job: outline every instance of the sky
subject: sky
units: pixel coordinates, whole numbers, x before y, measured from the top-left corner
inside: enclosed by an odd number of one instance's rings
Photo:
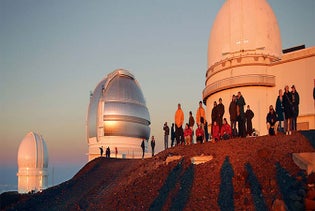
[[[57,0],[53,1],[43,0],[0,0],[0,162],[0,168],[17,166],[17,153],[20,142],[28,132],[33,131],[42,135],[46,141],[49,153],[49,165],[67,165],[83,166],[87,161],[86,118],[89,101],[89,94],[106,75],[116,69],[121,68],[129,70],[140,84],[150,113],[151,125],[151,134],[157,139],[157,151],[162,150],[163,134],[162,126],[165,121],[172,123],[177,104],[181,102],[186,121],[190,110],[194,115],[202,96],[202,92],[205,86],[205,74],[207,67],[207,50],[210,31],[217,13],[225,1],[221,0],[200,0],[196,1],[184,0],[139,0],[135,1],[119,0],[112,1],[104,0],[87,1],[79,0]],[[277,18],[281,33],[283,49],[303,44],[307,47],[315,46],[315,0],[268,0]]]

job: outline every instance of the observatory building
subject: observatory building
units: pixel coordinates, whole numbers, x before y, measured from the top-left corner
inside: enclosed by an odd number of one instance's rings
[[[98,84],[95,89],[90,95],[90,103],[88,108],[87,121],[87,140],[89,148],[88,153],[88,161],[100,156],[100,147],[104,147],[104,152],[107,147],[109,147],[111,152],[111,157],[115,157],[115,148],[118,151],[117,158],[138,158],[142,156],[141,141],[149,139],[150,133],[150,118],[148,110],[146,106],[145,100],[139,84],[133,75],[129,71],[122,69],[118,69],[107,75],[103,80],[101,80]]]
[[[48,186],[48,153],[45,141],[41,136],[33,132],[29,132],[22,141],[19,146],[17,159],[18,163],[18,174],[17,172],[18,180],[18,192],[20,193],[37,192],[47,188]]]
[[[266,123],[266,116],[269,110],[269,105],[275,105],[279,89],[283,90],[286,85],[290,87],[294,85],[300,97],[298,124],[297,125],[298,129],[315,129],[315,115],[313,95],[313,91],[315,80],[315,47],[305,48],[304,45],[284,50],[282,50],[281,36],[277,20],[272,9],[266,0],[227,0],[218,13],[212,27],[208,45],[208,68],[206,72],[206,76],[205,87],[203,91],[203,98],[204,102],[207,106],[207,115],[211,115],[211,110],[214,102],[221,98],[226,108],[225,117],[229,120],[229,114],[228,109],[233,94],[237,94],[240,91],[245,99],[246,105],[250,105],[255,114],[253,121],[253,127],[262,135],[267,134]]]

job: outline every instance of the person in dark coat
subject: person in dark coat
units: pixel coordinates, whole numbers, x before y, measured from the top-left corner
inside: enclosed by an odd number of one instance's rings
[[[235,136],[236,136],[237,133],[236,130],[237,113],[236,97],[237,96],[233,95],[232,100],[230,103],[229,110],[231,125],[232,131],[232,135]]]
[[[294,84],[291,88],[292,92],[291,90],[292,102],[292,130],[295,131],[297,130],[297,118],[299,114],[299,101],[300,101],[298,92],[296,90]]]
[[[194,118],[192,114],[192,111],[190,111],[189,114],[189,123],[188,121],[189,126],[192,131],[192,133],[191,140],[193,144],[194,142],[193,138],[194,134],[194,126],[195,122]]]
[[[110,158],[110,150],[109,145],[106,150],[106,158]]]
[[[154,136],[152,136],[151,141],[152,154],[152,158],[154,155],[155,144],[155,140]]]
[[[292,134],[291,133],[291,129],[292,111],[292,105],[293,107],[292,100],[292,96],[290,92],[289,91],[289,85],[288,87],[286,84],[284,93],[283,98],[284,115],[284,124],[286,135]]]
[[[277,120],[278,118],[275,111],[274,110],[272,105],[270,105],[269,108],[269,113],[267,114],[266,121],[267,128],[269,135],[276,135],[277,133],[278,124],[278,120]]]
[[[253,131],[252,122],[252,118],[253,120],[254,114],[252,110],[251,110],[249,105],[247,105],[247,109],[245,115],[247,126],[246,124],[247,134],[249,136],[251,136]]]
[[[142,151],[143,152],[142,155],[142,160],[144,158],[145,148],[145,143],[143,138],[141,145]]]
[[[175,128],[173,127],[175,127],[174,123],[172,123],[171,130],[171,147],[173,147],[175,143],[174,143],[176,135],[175,132]]]
[[[220,131],[223,123],[223,117],[225,112],[225,108],[223,104],[222,103],[222,98],[219,98],[219,104],[217,106],[217,122],[219,126]]]
[[[100,148],[99,146],[100,152],[100,154],[102,158],[103,152],[103,146],[101,146]]]
[[[216,122],[218,117],[217,108],[217,103],[215,100],[214,103],[211,114],[211,135],[213,131],[213,127],[215,120]]]
[[[165,151],[168,147],[168,143],[169,131],[169,125],[168,127],[167,122],[165,122],[163,127],[164,133],[164,145]]]
[[[237,104],[238,115],[237,120],[238,118],[239,135],[241,137],[246,137],[246,133],[245,120],[244,105],[246,105],[245,100],[242,95],[241,92],[238,92],[237,100],[236,104]]]
[[[208,126],[208,122],[206,120],[204,128],[205,137],[205,141],[208,142],[209,138]]]
[[[276,101],[276,110],[275,110],[278,117],[279,126],[278,130],[283,132],[284,131],[282,123],[284,120],[284,114],[283,97],[283,92],[281,88],[279,91],[279,94]]]

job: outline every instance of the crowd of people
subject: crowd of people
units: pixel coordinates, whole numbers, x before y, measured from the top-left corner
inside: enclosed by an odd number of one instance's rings
[[[178,104],[174,119],[170,129],[166,121],[163,126],[164,134],[164,149],[168,148],[169,134],[171,138],[171,147],[178,145],[189,145],[195,143],[202,143],[210,141],[214,143],[221,140],[227,140],[233,137],[244,137],[257,135],[253,129],[252,120],[255,115],[248,104],[245,112],[244,106],[247,104],[240,91],[235,95],[233,95],[229,106],[230,125],[224,116],[225,112],[225,107],[220,97],[218,101],[214,101],[211,112],[210,133],[208,131],[208,123],[201,100],[199,106],[196,112],[195,120],[190,110],[189,115],[189,121],[184,124],[184,113],[181,107],[181,104]],[[266,118],[266,125],[269,135],[276,135],[279,131],[288,134],[297,129],[297,119],[299,112],[299,95],[295,88],[294,84],[289,92],[289,86],[285,86],[284,93],[280,88],[274,110],[273,104],[269,106],[269,111]],[[196,123],[196,130],[193,129]]]
[[[218,104],[215,100],[213,106],[211,113],[211,129],[209,134],[208,127],[208,122],[206,118],[205,111],[202,104],[202,101],[199,102],[199,106],[196,112],[195,120],[190,110],[189,115],[189,121],[185,125],[183,130],[184,120],[184,113],[181,108],[181,104],[178,104],[178,107],[175,113],[175,123],[172,124],[171,129],[171,146],[182,144],[189,145],[196,142],[200,143],[209,142],[207,141],[215,142],[221,140],[226,140],[238,136],[242,137],[246,137],[246,135],[251,135],[253,130],[252,123],[252,119],[255,115],[248,105],[247,108],[247,112],[244,111],[244,107],[246,104],[244,98],[239,91],[238,94],[233,96],[229,107],[230,121],[230,125],[225,117],[224,119],[225,107],[222,102],[222,98],[219,98]],[[164,128],[168,128],[166,121],[163,128],[164,130],[165,144],[168,140],[169,130]],[[195,122],[197,127],[194,132],[194,128]],[[238,125],[238,129],[237,131],[236,125]],[[245,123],[248,123],[246,128]],[[194,136],[196,137],[194,141]],[[166,150],[166,144],[165,147]]]

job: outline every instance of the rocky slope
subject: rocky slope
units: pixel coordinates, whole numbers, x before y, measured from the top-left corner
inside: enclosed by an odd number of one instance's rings
[[[40,193],[17,195],[7,193],[1,194],[1,209],[14,210],[138,210],[263,210],[279,209],[286,207],[291,210],[305,210],[305,198],[312,199],[310,186],[314,183],[314,176],[307,177],[294,163],[292,159],[292,153],[301,152],[315,152],[314,136],[315,132],[311,131],[307,134],[311,141],[306,138],[300,133],[295,133],[289,136],[284,135],[240,138],[214,143],[197,144],[188,146],[177,146],[166,150],[151,158],[130,160],[124,159],[114,159],[98,158],[88,163],[71,179],[59,185],[48,189]],[[197,165],[190,164],[192,156],[212,155],[213,159],[205,163]],[[180,158],[166,164],[166,160],[175,156],[180,156]]]

